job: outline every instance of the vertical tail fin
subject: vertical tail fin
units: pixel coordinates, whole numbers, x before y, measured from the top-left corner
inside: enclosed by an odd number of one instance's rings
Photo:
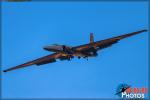
[[[94,42],[94,38],[93,33],[90,33],[90,43],[93,43]]]

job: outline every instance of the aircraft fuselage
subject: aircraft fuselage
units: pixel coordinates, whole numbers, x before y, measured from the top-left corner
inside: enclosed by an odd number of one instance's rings
[[[44,49],[48,51],[53,52],[61,53],[63,57],[64,56],[71,56],[84,57],[93,57],[97,56],[97,53],[93,51],[95,50],[89,51],[91,52],[86,52],[82,51],[82,52],[75,50],[71,47],[63,45],[53,45],[51,46],[47,46],[42,49]]]

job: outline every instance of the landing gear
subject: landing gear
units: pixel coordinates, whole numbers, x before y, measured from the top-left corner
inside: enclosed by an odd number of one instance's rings
[[[86,57],[87,62],[88,61],[88,57]]]
[[[68,57],[68,61],[70,61],[72,59]]]
[[[68,55],[67,57],[69,62],[72,58],[73,58],[75,57],[71,55]]]
[[[88,57],[86,57],[85,58],[88,62]]]
[[[84,56],[86,57],[82,57],[85,58],[88,62],[88,56]]]

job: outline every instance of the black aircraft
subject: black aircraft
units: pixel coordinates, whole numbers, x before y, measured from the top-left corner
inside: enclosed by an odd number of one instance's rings
[[[120,40],[137,34],[148,31],[146,30],[142,30],[138,31],[127,34],[122,35],[107,39],[94,42],[94,38],[92,32],[90,35],[90,43],[78,46],[72,47],[64,45],[60,45],[56,44],[55,45],[47,46],[42,49],[44,49],[51,52],[55,52],[54,53],[40,58],[32,61],[30,61],[26,63],[4,70],[4,72],[5,72],[21,68],[26,67],[32,65],[37,65],[37,66],[45,64],[50,63],[56,62],[57,60],[58,59],[62,61],[65,60],[69,60],[69,62],[72,58],[77,57],[80,59],[82,57],[88,59],[88,57],[94,57],[98,55],[97,51],[98,51],[105,48],[109,47],[113,44],[117,43]]]

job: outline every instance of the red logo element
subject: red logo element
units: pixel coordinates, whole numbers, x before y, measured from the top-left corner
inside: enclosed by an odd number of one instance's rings
[[[126,90],[127,93],[131,93],[131,88],[129,88],[127,89]]]
[[[145,94],[148,90],[148,89],[143,87],[142,89],[141,87],[141,93]]]
[[[136,94],[139,93],[143,93],[144,94],[148,92],[148,89],[144,87],[140,88],[130,88],[126,89],[127,94],[128,93],[132,93],[131,92]]]

